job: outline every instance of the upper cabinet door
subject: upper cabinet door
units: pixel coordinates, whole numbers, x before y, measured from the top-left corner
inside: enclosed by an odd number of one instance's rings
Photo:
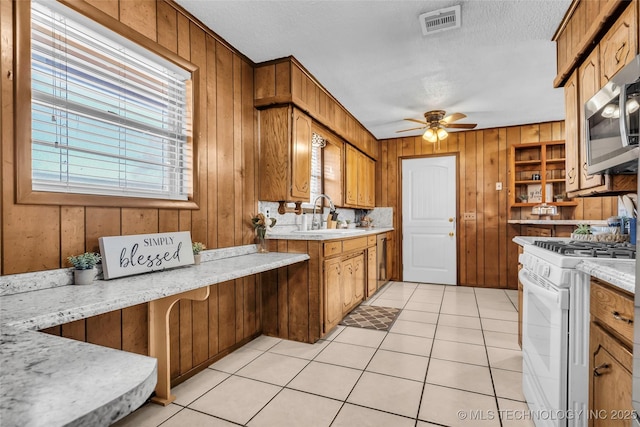
[[[600,86],[604,86],[622,67],[630,62],[636,56],[638,32],[636,20],[636,14],[637,2],[631,2],[628,7],[602,39],[600,43],[600,59],[601,67]]]
[[[292,161],[291,170],[292,176],[291,197],[295,200],[299,200],[306,201],[310,200],[311,153],[312,132],[311,127],[312,123],[311,118],[300,111],[294,108],[293,113],[292,145],[291,150]]]
[[[345,206],[356,207],[358,203],[358,166],[359,152],[348,144],[345,144],[345,198]]]
[[[366,192],[366,206],[370,208],[375,207],[375,169],[376,163],[371,159],[367,158],[367,175],[365,184],[367,189]]]
[[[326,146],[322,149],[323,175],[323,184],[324,194],[328,195],[332,200],[335,206],[343,207],[344,203],[343,193],[344,191],[343,179],[344,159],[344,143],[333,138],[328,140]]]
[[[580,96],[579,99],[579,131],[581,148],[580,153],[580,189],[586,189],[598,186],[603,185],[604,179],[602,175],[587,175],[587,159],[585,146],[586,136],[585,132],[584,105],[600,88],[600,64],[599,59],[600,51],[597,45],[588,57],[584,61],[579,69],[579,76],[578,87]]]
[[[368,189],[366,183],[368,175],[368,158],[360,153],[358,153],[357,165],[358,177],[358,181],[357,202],[358,206],[366,206],[367,202],[367,193]]]
[[[565,121],[565,142],[566,164],[566,191],[570,192],[579,190],[580,161],[579,136],[578,87],[578,83],[577,72],[574,72],[565,85],[564,89],[566,114]]]

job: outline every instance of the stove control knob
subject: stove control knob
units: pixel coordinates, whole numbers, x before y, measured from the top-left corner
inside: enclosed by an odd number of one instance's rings
[[[549,277],[550,273],[550,267],[548,265],[544,265],[543,267],[542,265],[542,274],[540,274],[544,277]]]

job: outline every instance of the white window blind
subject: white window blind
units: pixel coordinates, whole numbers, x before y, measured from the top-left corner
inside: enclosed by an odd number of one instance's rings
[[[322,167],[321,150],[326,144],[321,135],[314,133],[312,135],[311,166],[310,198],[311,197],[310,203],[313,203],[320,194],[322,194]]]
[[[190,73],[152,52],[145,50],[126,39],[55,2],[39,3],[33,0],[31,12],[32,166],[32,186],[34,190],[73,193],[187,200],[191,187],[192,154],[187,139]]]

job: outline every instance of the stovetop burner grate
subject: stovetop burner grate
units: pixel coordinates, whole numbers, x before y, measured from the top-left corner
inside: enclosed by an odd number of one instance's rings
[[[542,248],[562,255],[580,257],[610,258],[627,259],[635,259],[636,246],[629,243],[596,242],[592,241],[553,241],[544,240],[540,241],[534,241],[534,245]]]

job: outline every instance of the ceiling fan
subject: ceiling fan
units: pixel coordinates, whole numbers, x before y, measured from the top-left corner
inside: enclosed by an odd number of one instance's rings
[[[445,117],[445,110],[435,110],[424,113],[425,121],[409,118],[403,119],[405,120],[419,123],[425,125],[423,126],[397,131],[396,133],[411,131],[421,129],[426,129],[422,137],[429,142],[435,143],[437,141],[444,139],[448,137],[448,133],[446,129],[474,129],[478,124],[458,124],[452,123],[452,122],[468,117],[464,114],[460,113],[454,113]]]

